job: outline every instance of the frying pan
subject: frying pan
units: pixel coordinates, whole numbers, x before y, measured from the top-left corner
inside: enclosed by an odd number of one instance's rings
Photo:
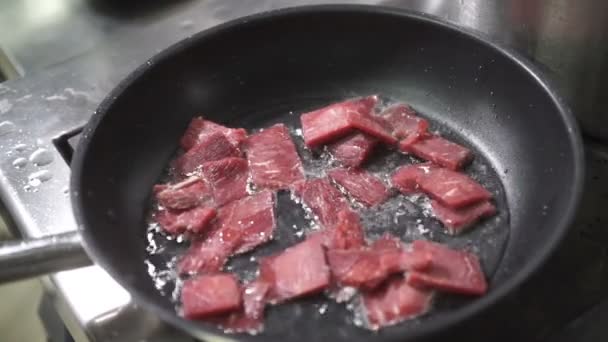
[[[257,128],[275,121],[294,121],[291,115],[349,97],[377,93],[410,103],[426,116],[455,132],[489,162],[501,180],[510,217],[510,235],[497,271],[492,274],[490,293],[415,325],[399,325],[373,333],[346,323],[343,316],[330,312],[324,315],[308,316],[294,303],[271,309],[266,320],[266,332],[256,336],[236,335],[239,339],[256,341],[367,340],[408,340],[443,331],[484,312],[514,290],[541,266],[563,237],[574,215],[580,194],[583,174],[582,147],[576,124],[562,100],[539,71],[522,57],[464,30],[423,15],[382,7],[336,5],[295,8],[264,13],[236,20],[189,37],[153,57],[124,80],[105,99],[85,129],[72,164],[71,199],[87,254],[129,291],[138,303],[191,335],[203,339],[223,334],[212,326],[178,317],[169,296],[161,294],[153,285],[145,265],[147,256],[145,222],[150,191],[176,150],[178,139],[192,117],[204,113],[208,119],[234,127]],[[26,259],[4,251],[1,265],[14,265]],[[71,245],[63,240],[77,241],[72,234],[54,238],[54,249]]]

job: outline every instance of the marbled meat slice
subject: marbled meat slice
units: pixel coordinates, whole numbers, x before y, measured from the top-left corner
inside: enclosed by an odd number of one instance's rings
[[[391,127],[393,136],[398,139],[407,141],[412,143],[426,135],[429,125],[426,120],[418,116],[416,112],[408,105],[404,104],[398,104],[385,109],[380,115]]]
[[[259,188],[278,189],[285,189],[293,183],[304,180],[302,164],[288,130],[283,124],[277,124],[260,132],[250,136],[246,142],[246,152],[253,183]]]
[[[276,225],[274,207],[274,194],[270,191],[263,191],[232,202],[218,210],[217,220],[214,225],[215,229],[208,234],[205,238],[194,241],[179,263],[178,268],[180,274],[188,274],[205,273],[219,271],[231,255],[247,252],[271,239]]]
[[[379,179],[370,173],[364,170],[360,170],[339,168],[335,168],[327,172],[327,174],[333,181],[346,190],[347,193],[359,202],[369,207],[378,205],[384,203],[389,197],[389,191],[384,183]]]
[[[181,292],[182,312],[183,316],[190,319],[198,319],[237,310],[241,307],[241,293],[238,282],[235,276],[231,274],[221,273],[216,274],[202,275],[185,281]]]
[[[372,289],[379,285],[392,274],[399,273],[413,269],[418,270],[427,269],[430,265],[430,258],[423,254],[416,255],[406,250],[403,244],[397,238],[385,235],[373,243],[368,247],[363,247],[346,250],[331,249],[327,251],[327,258],[332,274],[334,280],[341,286],[350,286],[358,288]]]
[[[174,164],[174,167],[177,172],[182,175],[189,175],[200,170],[201,165],[206,162],[218,160],[229,157],[241,157],[241,152],[229,142],[223,133],[219,132],[215,132],[205,136],[194,146],[176,160]]]
[[[370,246],[372,250],[377,251],[401,249],[403,250],[401,257],[401,268],[406,271],[411,270],[426,270],[431,264],[431,257],[430,253],[413,253],[411,249],[411,245],[408,244],[404,246],[403,242],[398,238],[389,233],[384,233],[381,237],[374,241]]]
[[[353,112],[358,116],[363,115],[369,116],[376,104],[378,100],[376,96],[369,96],[362,98],[352,99],[342,102],[333,104],[301,115],[300,117],[304,141],[307,147],[311,148],[315,148],[344,136],[353,131]]]
[[[436,135],[431,135],[413,142],[405,140],[401,142],[399,146],[401,151],[413,154],[418,157],[432,162],[436,164],[447,168],[451,170],[458,170],[462,168],[472,161],[473,157],[473,153],[467,148]]]
[[[496,207],[489,201],[484,201],[465,207],[457,209],[452,209],[445,206],[438,202],[433,200],[431,204],[433,212],[436,218],[442,222],[448,232],[453,235],[456,235],[460,233],[483,218],[493,216],[496,212]]]
[[[400,168],[393,174],[391,179],[393,186],[405,193],[415,192],[419,189],[442,204],[450,208],[461,208],[479,202],[488,200],[492,198],[492,194],[477,182],[465,174],[443,168],[431,166],[425,163],[404,166]]]
[[[159,224],[164,231],[170,234],[175,235],[187,232],[198,234],[203,232],[210,228],[212,220],[216,217],[216,210],[213,208],[202,206],[197,207],[184,210],[179,210],[163,209],[154,214],[154,218]]]
[[[405,194],[411,194],[419,191],[420,187],[419,185],[423,177],[431,172],[431,170],[437,167],[429,163],[421,163],[419,164],[413,164],[400,167],[391,175],[391,182],[392,186]]]
[[[401,261],[403,251],[400,249],[386,249],[379,251],[375,251],[369,248],[363,248],[359,249],[339,250],[336,249],[327,251],[327,258],[331,271],[333,279],[341,286],[348,286],[371,289],[375,288],[392,274],[403,272]]]
[[[251,250],[259,245],[272,239],[276,225],[274,205],[275,200],[273,191],[264,190],[228,204],[218,210],[218,222],[222,230],[229,229],[238,233],[239,238],[234,250],[234,254],[244,253]]]
[[[401,276],[395,276],[377,289],[370,291],[366,291],[362,293],[362,302],[368,325],[370,329],[376,330],[382,327],[396,324],[405,320],[412,319],[428,312],[431,306],[433,295],[433,291],[426,289],[422,289],[411,286]]]
[[[329,269],[326,263],[324,250],[318,240],[312,239],[308,239],[286,249],[279,254],[267,257],[261,260],[260,265],[260,278],[266,281],[270,284],[269,297],[269,303],[276,303],[291,299],[313,294],[318,293],[327,288],[330,282],[330,276]]]
[[[205,181],[198,177],[194,176],[175,184],[167,184],[155,185],[154,190],[156,198],[159,204],[165,208],[172,209],[187,209],[201,205],[209,206],[213,204],[213,196],[211,188],[207,185]]]
[[[304,204],[311,210],[313,214],[317,216],[321,225],[328,229],[334,227],[338,222],[338,212],[351,209],[344,195],[336,188],[335,188],[327,178],[308,179],[295,185],[295,191],[296,195],[300,196]]]
[[[353,127],[364,133],[374,137],[388,145],[393,145],[397,144],[398,140],[387,130],[382,122],[374,115],[369,112],[353,112],[350,114],[352,125]]]
[[[441,244],[433,242],[421,240],[416,240],[412,243],[413,253],[423,253],[430,254],[432,259],[431,266],[423,271],[412,271],[407,273],[407,280],[408,284],[418,287],[438,289],[442,291],[462,294],[475,295],[483,295],[487,290],[487,283],[477,256],[469,252],[451,249]]]
[[[228,228],[220,229],[216,228],[203,238],[194,240],[187,251],[181,258],[177,266],[180,275],[200,274],[207,273],[212,273],[220,271],[235,248],[240,240],[240,232]]]
[[[364,234],[363,228],[360,222],[360,219],[357,213],[349,209],[338,212],[338,222],[333,228],[325,229],[315,232],[309,235],[309,239],[317,239],[326,249],[340,249],[344,250],[348,249],[361,247],[365,245]]]
[[[217,206],[221,206],[232,201],[237,200],[247,195],[248,164],[246,160],[242,158],[230,157],[219,160],[203,163],[201,169],[203,175],[205,179],[212,187],[214,200]]]
[[[230,143],[234,146],[238,148],[242,142],[246,139],[247,135],[246,131],[241,128],[229,128],[210,121],[206,120],[201,117],[194,117],[191,121],[180,141],[180,146],[186,151],[193,147],[207,136],[213,133],[219,132],[224,134]]]
[[[255,280],[243,286],[241,297],[242,295],[243,305],[239,310],[225,315],[210,318],[209,321],[216,324],[226,332],[239,333],[245,333],[255,334],[263,331],[263,315],[266,302],[266,295],[270,287],[266,282],[259,280]]]
[[[360,166],[368,160],[371,155],[371,153],[378,143],[377,139],[366,134],[358,132],[355,132],[329,145],[329,150],[331,154],[342,166],[347,167],[355,168]]]

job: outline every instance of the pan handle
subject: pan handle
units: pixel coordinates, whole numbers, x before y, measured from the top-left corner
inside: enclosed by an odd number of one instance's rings
[[[92,263],[83,248],[80,233],[76,231],[33,239],[19,240],[12,240],[0,242],[0,283],[8,282],[59,271],[66,270],[89,265]]]

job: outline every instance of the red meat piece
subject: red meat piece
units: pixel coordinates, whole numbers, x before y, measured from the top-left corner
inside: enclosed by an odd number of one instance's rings
[[[205,120],[201,117],[197,117],[192,119],[180,141],[180,146],[186,151],[193,147],[207,136],[213,133],[219,132],[224,134],[230,143],[234,146],[238,148],[241,143],[246,139],[247,135],[246,131],[241,128],[236,129],[234,128],[229,128],[215,123],[211,121]]]
[[[418,117],[416,112],[409,106],[405,104],[399,104],[389,107],[379,115],[391,126],[393,136],[400,140],[406,139],[404,140],[413,142],[427,134],[427,130],[429,126],[428,122],[425,119]]]
[[[232,274],[219,273],[221,274],[205,275],[200,276],[185,281],[181,294],[182,308],[183,316],[190,319],[198,319],[239,309],[241,305],[241,295],[237,279]]]
[[[442,222],[450,234],[454,235],[458,234],[483,218],[493,216],[496,212],[496,207],[488,201],[484,201],[465,207],[458,209],[452,209],[447,207],[436,201],[432,201],[431,205],[436,218]]]
[[[206,162],[218,160],[229,157],[239,157],[241,154],[239,150],[233,146],[221,132],[215,132],[205,136],[194,146],[176,160],[174,166],[175,170],[182,175],[188,175],[198,171],[203,163]]]
[[[301,121],[304,140],[306,145],[310,148],[314,148],[340,138],[357,129],[389,144],[396,144],[396,139],[378,122],[370,115],[377,101],[377,96],[369,96],[364,98],[353,99],[338,103],[307,113],[301,115]]]
[[[350,210],[350,207],[342,193],[332,185],[328,179],[324,178],[316,178],[307,180],[296,185],[295,191],[301,198],[303,202],[318,218],[320,223],[326,228],[333,228],[338,222],[338,212],[345,210]]]
[[[239,241],[240,235],[238,231],[227,229],[216,229],[210,233],[207,237],[193,241],[188,250],[182,257],[178,264],[178,270],[180,275],[203,273],[211,273],[220,271],[223,266]]]
[[[308,239],[313,239],[317,240],[328,249],[344,249],[357,248],[362,246],[365,244],[363,228],[361,226],[358,214],[350,210],[344,210],[338,213],[338,222],[333,228],[321,230],[310,235]]]
[[[372,291],[367,291],[362,294],[362,301],[365,313],[370,329],[376,330],[382,327],[396,324],[405,320],[411,319],[426,313],[430,308],[432,302],[433,292],[429,290],[416,288],[411,286],[401,277],[394,277],[384,285]]]
[[[302,164],[288,130],[283,124],[277,124],[251,136],[247,139],[246,146],[246,150],[253,183],[259,188],[280,189],[286,188],[293,183],[304,180]]]
[[[314,239],[307,239],[307,240],[286,249],[280,254],[264,258],[260,263],[260,278],[270,283],[269,300],[271,303],[275,303],[320,292],[328,286],[330,281],[329,269],[326,263],[323,248],[319,242]]]
[[[450,208],[461,208],[479,202],[488,200],[492,198],[492,194],[477,182],[464,174],[450,170],[442,168],[430,166],[427,164],[417,164],[413,165],[408,165],[400,168],[393,174],[392,179],[393,186],[405,193],[409,193],[420,189],[428,195]]]
[[[487,290],[487,283],[478,259],[476,255],[463,251],[453,250],[443,245],[433,242],[417,240],[412,243],[413,253],[423,253],[430,254],[432,259],[430,267],[423,271],[412,271],[407,273],[407,280],[408,284],[418,287],[424,287],[437,289],[442,291],[472,295],[483,295]]]
[[[274,229],[276,225],[274,209],[274,194],[269,191],[263,191],[229,204],[219,209],[217,218],[216,227],[206,238],[194,241],[178,265],[179,274],[192,274],[219,271],[231,255],[247,252],[259,245],[272,239]]]
[[[225,231],[230,230],[238,232],[239,240],[234,250],[235,254],[244,253],[251,250],[259,245],[272,239],[274,230],[276,225],[274,207],[274,192],[265,190],[236,201],[230,203],[219,210],[218,215],[218,222],[221,230]]]
[[[401,263],[401,256],[403,252],[401,249],[385,249],[378,252],[368,248],[361,249],[339,250],[327,250],[327,257],[333,278],[340,286],[348,286],[371,289],[376,287],[386,279],[389,275],[403,271]]]
[[[407,194],[417,192],[419,189],[419,185],[422,179],[428,174],[430,174],[431,170],[437,167],[429,163],[422,163],[420,164],[406,165],[399,168],[394,172],[391,178],[392,186],[396,188],[401,192]]]
[[[401,256],[401,266],[403,270],[426,270],[431,264],[431,255],[427,253],[413,253],[411,250],[411,246],[408,245],[404,248],[402,241],[398,238],[388,233],[385,233],[378,239],[373,242],[370,247],[375,251],[402,249],[404,250]]]
[[[355,199],[368,207],[378,205],[386,201],[389,196],[389,191],[382,181],[368,172],[363,170],[353,170],[337,168],[327,172],[328,176],[335,182],[343,188]]]
[[[166,232],[173,235],[181,234],[187,231],[193,233],[198,234],[203,232],[208,229],[211,225],[212,220],[216,217],[216,210],[212,208],[201,206],[185,210],[161,210],[155,214],[155,219]]]
[[[215,161],[207,162],[202,165],[202,172],[204,177],[211,186],[213,190],[213,195],[216,205],[221,206],[227,203],[241,198],[247,195],[248,164],[246,160],[242,158],[230,157]]]
[[[265,282],[257,280],[244,286],[242,291],[243,305],[240,310],[229,314],[218,317],[214,317],[209,320],[216,324],[227,332],[239,333],[246,332],[251,334],[260,333],[263,329],[263,318],[264,308],[266,303],[265,298],[270,286]]]
[[[172,185],[167,184],[157,185],[154,187],[156,199],[161,206],[171,209],[188,209],[196,206],[203,205],[209,206],[213,204],[213,200],[212,191],[204,181],[198,177],[191,177],[183,181]]]
[[[332,143],[329,147],[329,150],[333,157],[345,167],[359,167],[370,157],[371,153],[377,144],[379,140],[363,133],[357,132],[349,135],[336,142]]]
[[[395,273],[400,273],[407,270],[420,270],[428,268],[430,264],[430,259],[425,253],[415,254],[406,251],[400,240],[394,237],[387,235],[377,240],[369,247],[363,247],[346,250],[331,249],[327,251],[327,259],[334,279],[339,285],[370,289],[375,288],[391,275]]]
[[[432,162],[436,164],[447,168],[451,170],[459,170],[473,160],[473,154],[469,149],[443,138],[438,136],[432,135],[413,142],[408,140],[401,141],[400,146],[401,151],[413,154],[418,157]]]

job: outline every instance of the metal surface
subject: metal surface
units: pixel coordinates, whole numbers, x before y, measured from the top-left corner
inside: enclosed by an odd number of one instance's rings
[[[81,237],[78,232],[69,232],[35,239],[6,241],[0,244],[0,282],[7,281],[14,281],[26,278],[90,265],[91,261],[83,250]]]
[[[329,1],[242,1],[234,0],[184,1],[178,6],[155,6],[156,10],[132,9],[129,16],[121,16],[120,5],[109,3],[109,11],[97,11],[91,1],[62,1],[73,5],[42,21],[27,13],[40,5],[39,1],[0,1],[0,39],[30,74],[26,78],[0,84],[0,153],[0,180],[2,196],[24,236],[35,237],[76,229],[67,195],[69,169],[55,148],[54,139],[80,128],[87,121],[101,99],[128,72],[161,49],[193,33],[236,17],[274,8]],[[419,0],[415,1],[361,1],[421,10],[465,26],[482,30],[501,42],[521,48],[553,69],[561,78],[560,84],[571,99],[577,95],[592,101],[581,100],[579,106],[589,106],[588,111],[575,110],[589,131],[606,129],[607,125],[595,124],[605,113],[601,106],[596,110],[603,83],[599,81],[603,68],[606,30],[595,30],[596,26],[606,23],[605,1],[463,1]],[[562,326],[579,315],[608,294],[607,240],[604,227],[608,220],[608,212],[600,206],[608,197],[608,158],[594,145],[589,145],[588,169],[590,173],[582,213],[560,255],[552,260],[551,267],[529,286],[531,294],[522,294],[513,300],[516,313],[507,315],[503,322],[513,335],[524,336],[524,340],[536,340],[559,332]],[[191,340],[159,322],[157,318],[131,305],[130,296],[96,265],[77,270],[58,273],[49,278],[50,289],[54,291],[57,306],[77,341],[147,341]],[[30,162],[20,168],[12,166],[16,158],[28,158],[37,148],[45,148],[53,154],[54,162],[38,167]],[[37,186],[30,186],[28,175],[46,169],[53,178]],[[3,121],[15,123],[14,130],[4,130]],[[537,9],[514,12],[506,7]],[[525,325],[512,317],[526,316]],[[50,64],[54,67],[39,72]],[[557,287],[545,284],[564,284]],[[90,293],[104,293],[95,297]]]

